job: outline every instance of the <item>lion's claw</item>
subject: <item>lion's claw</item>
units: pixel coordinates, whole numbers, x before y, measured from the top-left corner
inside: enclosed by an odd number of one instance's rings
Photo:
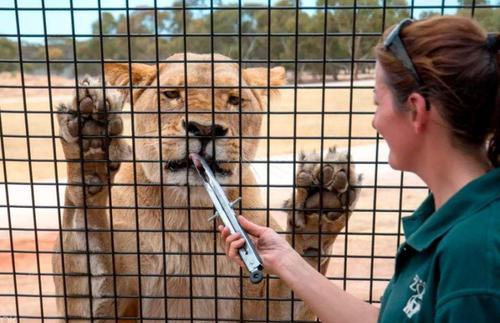
[[[83,165],[83,174],[88,194],[92,196],[103,191],[103,185],[107,185],[113,179],[109,177],[111,171],[111,177],[120,167],[120,161],[125,157],[128,147],[121,139],[112,137],[119,136],[123,131],[123,122],[119,113],[122,109],[123,103],[121,96],[116,90],[106,89],[106,99],[99,81],[86,76],[81,84],[71,104],[62,104],[59,108],[58,118],[63,147],[66,158],[72,160],[79,160],[83,157],[83,164],[72,163],[71,167],[75,168],[74,177],[69,180],[80,184],[82,172],[75,169]],[[75,201],[82,193],[75,188]]]
[[[348,154],[337,152],[335,148],[330,148],[322,163],[320,155],[315,152],[307,155],[301,154],[301,161],[307,162],[299,165],[296,178],[296,185],[295,208],[291,198],[285,203],[285,207],[289,209],[288,214],[288,224],[295,227],[295,232],[298,233],[296,240],[296,249],[310,259],[314,253],[310,250],[320,250],[324,254],[326,249],[330,247],[338,234],[345,225],[359,196],[359,185],[362,177],[356,175],[354,165],[350,163]],[[328,233],[320,239],[315,235],[310,233],[319,233],[319,229],[323,233]]]

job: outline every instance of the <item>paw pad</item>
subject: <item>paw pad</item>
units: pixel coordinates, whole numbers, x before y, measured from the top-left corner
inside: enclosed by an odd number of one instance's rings
[[[95,174],[93,175],[87,175],[86,178],[87,192],[88,190],[89,194],[94,195],[100,192],[103,188],[103,183],[100,178],[96,175]]]
[[[289,211],[289,224],[294,223],[297,229],[309,231],[313,229],[318,230],[318,224],[337,222],[343,223],[349,216],[353,206],[359,195],[359,189],[354,187],[360,184],[361,177],[356,176],[354,165],[349,162],[349,156],[331,147],[321,163],[321,156],[314,152],[308,155],[304,154],[300,155],[300,161],[307,161],[299,166],[296,181],[297,185],[295,203],[295,212]],[[292,198],[286,202],[285,207],[292,208]]]
[[[79,160],[83,157],[82,163],[75,163],[70,166],[79,170],[68,172],[70,177],[83,171],[86,191],[90,197],[103,191],[104,185],[112,182],[114,176],[120,167],[120,161],[127,150],[125,140],[114,137],[120,135],[124,129],[123,121],[119,113],[123,107],[123,99],[118,95],[116,90],[109,89],[103,90],[99,81],[86,76],[78,88],[78,95],[75,95],[71,104],[62,104],[59,108],[58,118],[65,158],[73,160]],[[69,178],[70,181],[81,184],[80,176]],[[77,200],[76,204],[81,203]]]

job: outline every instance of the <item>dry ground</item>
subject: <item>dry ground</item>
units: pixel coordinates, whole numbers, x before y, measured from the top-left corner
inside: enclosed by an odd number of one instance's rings
[[[277,96],[272,99],[269,105],[270,117],[265,117],[261,135],[272,139],[262,139],[258,151],[258,157],[265,158],[268,154],[268,146],[270,156],[275,155],[291,154],[303,150],[320,150],[322,141],[315,138],[324,137],[375,137],[375,132],[371,127],[371,114],[350,114],[350,93],[349,89],[311,89],[303,88],[297,90],[285,89]],[[26,89],[24,93],[21,89],[4,89],[0,89],[1,133],[10,137],[3,137],[5,157],[12,160],[5,163],[8,182],[27,182],[31,177],[36,181],[53,179],[55,175],[53,159],[64,159],[60,144],[52,137],[58,133],[56,115],[50,112],[57,110],[58,103],[71,101],[73,91],[69,89],[53,89],[51,99],[47,89]],[[374,111],[371,89],[355,89],[352,93],[352,112],[370,113]],[[25,84],[29,86],[47,86],[47,79],[42,76],[25,76]],[[5,73],[0,73],[0,85],[21,85],[20,79]],[[74,81],[58,77],[50,79],[52,86],[74,86]],[[346,139],[324,139],[323,144],[325,148],[333,144],[343,147],[349,145]],[[125,135],[131,135],[130,118],[130,108],[124,110]],[[353,139],[350,145],[371,144],[375,140]],[[58,163],[58,175],[64,177],[65,172],[65,163]],[[29,149],[26,135],[30,136]],[[28,159],[41,161],[28,163]],[[3,172],[0,172],[0,179],[3,180]]]
[[[373,189],[364,189],[357,207],[362,211],[354,213],[348,227],[349,236],[341,235],[336,244],[328,276],[336,283],[362,299],[370,301],[378,301],[393,271],[393,256],[400,240],[397,235],[399,229],[398,212],[400,205],[407,210],[415,208],[425,195],[425,191],[390,189],[378,189],[375,197]],[[258,157],[265,160],[268,155],[281,155],[321,148],[321,141],[316,139],[296,139],[294,148],[293,136],[304,137],[334,136],[339,137],[372,137],[376,135],[371,126],[371,114],[349,115],[350,91],[346,89],[328,89],[324,92],[318,89],[300,89],[296,91],[284,90],[270,102],[270,111],[285,114],[273,114],[264,121],[262,135],[273,137],[291,137],[287,139],[262,140],[258,152]],[[8,183],[12,182],[49,181],[54,181],[54,158],[64,159],[59,143],[51,138],[30,138],[30,159],[43,159],[47,162],[35,162],[30,165],[25,161],[28,157],[26,134],[33,135],[51,136],[58,131],[55,119],[51,119],[47,89],[26,90],[26,107],[23,103],[23,93],[19,90],[0,90],[1,134],[18,135],[18,138],[3,138],[5,158],[22,160],[5,162]],[[14,276],[8,273],[16,272],[17,293],[22,296],[17,298],[21,315],[40,316],[42,307],[45,316],[55,315],[53,294],[54,290],[51,276],[50,253],[43,253],[52,250],[55,233],[38,232],[38,246],[36,246],[33,231],[32,238],[14,238],[13,247],[8,239],[0,240],[0,294],[14,294]],[[371,89],[353,90],[352,112],[374,112]],[[0,318],[15,314],[16,298],[0,296]],[[72,91],[57,90],[52,93],[53,108],[60,102],[70,100]],[[386,179],[379,179],[378,184],[399,185],[401,179],[392,175]],[[288,190],[273,195],[271,206],[277,206],[288,194]],[[348,141],[338,139],[323,141],[324,148],[333,144],[342,147],[347,147]],[[60,180],[65,178],[65,163],[58,163],[57,168]],[[353,139],[351,145],[373,144],[375,140]],[[34,77],[28,79],[26,84],[45,85],[46,81]],[[72,81],[63,79],[52,79],[53,84],[64,85],[73,85]],[[0,73],[1,84],[18,81]],[[322,124],[321,103],[325,102],[323,111],[338,113],[325,115]],[[130,134],[130,115],[125,115],[125,119]],[[419,183],[413,178],[405,178],[405,183]],[[277,212],[275,216],[283,220],[283,214]],[[26,117],[23,110],[34,111]],[[386,210],[372,212],[373,207]],[[26,253],[10,253],[12,249]],[[40,290],[44,296],[40,305]],[[366,185],[374,185],[372,178]],[[37,249],[41,252],[37,255],[32,252]],[[2,169],[1,180],[5,182]],[[55,145],[56,156],[52,153]],[[11,265],[14,259],[15,270]],[[20,113],[11,113],[6,110]]]

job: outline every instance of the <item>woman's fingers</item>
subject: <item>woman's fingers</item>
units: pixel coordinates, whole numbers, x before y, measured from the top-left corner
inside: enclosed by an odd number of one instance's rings
[[[226,227],[225,227],[222,225],[221,224],[218,228],[221,234],[221,237],[224,242],[226,239],[230,234],[230,230]]]
[[[239,255],[238,250],[245,245],[245,241],[239,233],[231,234],[228,228],[221,225],[218,228],[218,229],[224,242],[224,247],[226,255],[238,264],[244,268],[244,264]]]
[[[228,236],[227,236],[225,240],[226,244],[230,246],[234,241],[241,239],[244,241],[239,233],[234,233],[236,234],[231,234]]]
[[[242,239],[240,234],[238,233],[231,234],[229,229],[228,228],[221,225],[220,227],[219,225],[219,230],[221,233],[221,237],[224,243],[225,253],[229,255],[229,250],[232,246],[230,245],[236,240]]]
[[[239,233],[231,234],[228,228],[221,225],[218,228],[218,229],[224,242],[224,247],[226,255],[242,267],[244,267],[244,264],[239,255],[238,250],[245,245],[245,241]]]
[[[249,221],[244,217],[240,215],[238,218],[238,220],[242,227],[250,234],[256,237],[258,237],[263,233],[266,228],[266,227],[261,226]]]
[[[238,251],[245,243],[245,240],[242,238],[238,238],[238,239],[233,241],[229,244],[228,255],[228,256],[234,260],[241,261]]]
[[[241,216],[242,215],[238,216],[238,220],[241,225],[245,231],[252,235],[256,237],[259,237],[266,229],[266,227],[261,226],[254,223]],[[229,229],[223,225],[219,225],[218,228],[222,235],[222,238],[225,240],[230,233]]]
[[[229,228],[220,225],[217,229],[221,232],[221,236],[224,242],[225,253],[234,261],[238,263],[240,266],[244,267],[244,264],[238,252],[239,249],[244,246],[245,242],[240,233],[231,234]],[[248,232],[252,236],[257,238],[264,233],[267,228],[256,224],[248,220],[242,216],[238,216],[238,220],[244,230]]]

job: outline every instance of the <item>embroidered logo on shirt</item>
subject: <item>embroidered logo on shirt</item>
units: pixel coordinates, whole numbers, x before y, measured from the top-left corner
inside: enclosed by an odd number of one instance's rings
[[[411,317],[420,311],[422,302],[423,296],[425,292],[425,283],[417,274],[413,279],[413,283],[409,287],[415,294],[411,296],[407,302],[405,308],[404,306],[403,311],[407,316],[407,317],[411,319]]]

